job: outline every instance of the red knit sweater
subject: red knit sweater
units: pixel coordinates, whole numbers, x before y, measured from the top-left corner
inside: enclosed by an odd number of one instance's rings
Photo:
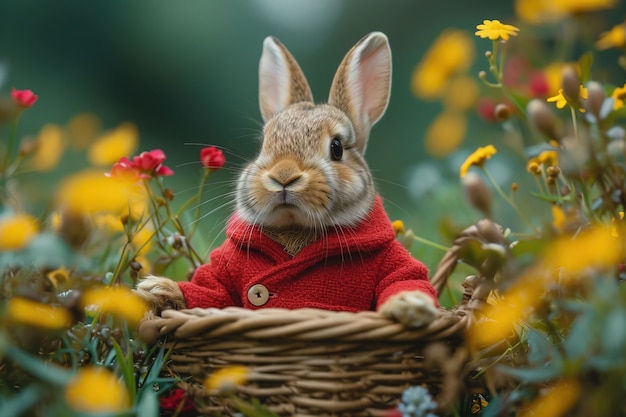
[[[329,229],[326,235],[308,245],[293,257],[284,251],[283,247],[261,232],[259,228],[243,224],[234,213],[227,227],[227,240],[210,254],[210,262],[197,269],[191,281],[179,283],[188,308],[240,306],[251,309],[260,308],[249,302],[248,291],[253,285],[262,284],[270,295],[263,307],[274,307],[291,309],[308,307],[342,311],[374,310],[381,306],[390,296],[402,291],[420,290],[430,295],[438,306],[436,291],[428,281],[427,268],[413,257],[396,239],[390,222],[384,210],[381,199],[377,197],[369,217],[355,228]]]

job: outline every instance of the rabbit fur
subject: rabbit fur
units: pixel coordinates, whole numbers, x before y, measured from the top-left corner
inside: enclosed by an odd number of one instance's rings
[[[265,39],[259,66],[259,104],[264,124],[262,145],[257,158],[242,171],[237,182],[236,207],[237,220],[248,227],[257,226],[274,241],[280,244],[289,255],[295,256],[312,242],[325,238],[329,232],[352,230],[368,218],[377,195],[373,179],[364,156],[371,128],[384,114],[389,100],[391,85],[391,52],[387,38],[383,33],[373,32],[364,37],[347,53],[335,74],[327,104],[315,104],[309,85],[297,62],[281,42],[272,36]],[[379,309],[382,315],[413,327],[425,326],[433,320],[437,311],[433,296],[418,290],[401,292],[391,296]],[[150,276],[138,283],[136,292],[152,305],[157,314],[165,308],[183,309],[188,305],[178,284],[166,278]]]

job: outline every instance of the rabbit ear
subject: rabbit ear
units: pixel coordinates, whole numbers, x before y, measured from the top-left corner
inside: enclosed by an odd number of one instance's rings
[[[292,104],[304,101],[313,102],[313,97],[308,83],[298,64],[290,53],[280,41],[273,37],[267,37],[264,41],[262,54],[259,66],[259,98],[261,113],[264,121],[268,121],[277,113]]]
[[[391,52],[387,37],[382,32],[373,32],[366,36],[353,47],[346,55],[341,63],[333,80],[329,97],[329,103],[345,112],[353,122],[357,136],[357,146],[360,151],[364,152],[371,127],[381,118],[385,111],[389,100],[391,84]]]

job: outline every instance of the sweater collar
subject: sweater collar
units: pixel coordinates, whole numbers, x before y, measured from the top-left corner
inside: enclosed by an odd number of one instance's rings
[[[294,256],[292,259],[314,257],[325,258],[329,256],[337,255],[348,256],[356,254],[366,254],[383,246],[395,238],[390,221],[384,209],[381,198],[377,195],[370,213],[366,219],[354,227],[328,228],[324,236],[320,237]],[[228,223],[226,234],[237,246],[245,251],[252,249],[263,253],[278,261],[285,261],[292,258],[289,254],[285,252],[282,246],[263,233],[259,226],[247,224],[235,212]]]

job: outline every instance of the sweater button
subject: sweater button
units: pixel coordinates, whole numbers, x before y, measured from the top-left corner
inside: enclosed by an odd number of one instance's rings
[[[252,305],[257,306],[261,306],[267,303],[269,296],[269,292],[267,288],[263,285],[259,284],[256,284],[249,288],[248,293],[248,299]]]

